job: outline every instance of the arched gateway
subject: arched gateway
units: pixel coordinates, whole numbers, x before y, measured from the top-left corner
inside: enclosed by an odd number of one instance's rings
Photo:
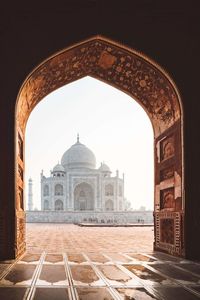
[[[95,207],[94,200],[94,193],[93,189],[91,185],[85,182],[83,182],[77,185],[76,186],[74,190],[74,210],[94,210],[94,205]]]
[[[115,87],[133,97],[146,111],[152,123],[154,131],[155,179],[155,195],[154,208],[155,236],[154,249],[168,252],[174,255],[184,256],[184,210],[183,187],[183,157],[182,152],[183,148],[182,121],[183,118],[180,97],[176,87],[168,75],[155,63],[143,55],[131,49],[103,37],[97,36],[70,47],[52,56],[38,66],[28,77],[23,84],[18,95],[16,107],[16,212],[16,222],[15,255],[18,256],[25,251],[25,215],[23,201],[23,184],[24,157],[23,153],[25,129],[28,118],[33,109],[46,95],[62,86],[81,78],[85,76],[91,76]]]

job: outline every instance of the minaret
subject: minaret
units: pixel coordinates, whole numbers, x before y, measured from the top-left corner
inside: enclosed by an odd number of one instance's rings
[[[115,194],[115,210],[117,210],[118,212],[119,208],[119,195],[118,197],[119,193],[118,191],[119,187],[119,170],[116,170],[116,179]]]
[[[31,210],[29,211],[33,210],[33,192],[32,190],[33,182],[31,178],[29,179],[28,192],[28,210]]]
[[[122,181],[123,179],[122,191],[122,195],[123,199],[122,204],[123,202],[122,206],[122,209],[125,210],[125,204],[124,191],[124,183],[125,179],[125,175],[123,172],[123,177]]]

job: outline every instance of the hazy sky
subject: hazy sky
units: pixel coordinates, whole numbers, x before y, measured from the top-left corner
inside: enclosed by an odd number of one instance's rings
[[[93,151],[96,158],[98,168],[103,160],[110,168],[114,176],[118,168],[121,178],[123,171],[125,174],[125,197],[132,202],[132,208],[138,208],[143,205],[150,209],[153,209],[153,184],[154,180],[153,163],[153,131],[151,123],[147,115],[140,105],[132,98],[116,89],[108,85],[90,77],[86,77],[82,79],[67,85],[50,94],[39,103],[32,112],[29,118],[26,129],[25,157],[26,161],[25,179],[26,181],[26,196],[28,192],[27,188],[29,176],[33,178],[33,191],[34,207],[40,208],[40,175],[42,168],[44,171],[44,175],[49,177],[51,169],[60,161],[63,154],[70,146],[76,142],[77,134],[79,132],[80,141]]]

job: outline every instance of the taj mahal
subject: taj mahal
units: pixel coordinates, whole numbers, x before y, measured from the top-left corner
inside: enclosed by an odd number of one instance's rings
[[[42,170],[41,175],[41,210],[33,210],[33,181],[29,178],[28,199],[28,209],[26,213],[26,222],[39,223],[47,222],[52,223],[77,223],[84,222],[107,223],[134,223],[141,219],[147,223],[153,223],[153,218],[152,211],[148,211],[142,212],[127,210],[127,201],[124,195],[124,173],[121,179],[117,170],[115,176],[111,176],[112,173],[108,165],[103,162],[97,169],[96,166],[96,159],[94,154],[90,149],[80,142],[78,134],[76,143],[71,146],[63,155],[60,162],[50,172],[50,176],[47,178]]]
[[[41,175],[41,210],[46,211],[116,211],[124,211],[124,174],[123,178],[119,178],[119,173],[117,170],[115,176],[111,176],[111,170],[105,163],[101,163],[100,167],[96,169],[96,159],[94,154],[92,151],[79,141],[79,136],[78,134],[76,143],[69,148],[62,156],[61,163],[56,165],[50,173],[50,177],[45,177],[42,170]],[[29,187],[31,183],[29,182]]]

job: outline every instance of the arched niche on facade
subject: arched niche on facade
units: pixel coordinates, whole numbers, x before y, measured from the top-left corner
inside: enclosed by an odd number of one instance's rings
[[[63,205],[63,201],[59,199],[58,198],[55,202],[55,211],[60,211],[64,209]]]
[[[59,184],[57,184],[56,183],[55,188],[54,194],[57,195],[63,195],[63,185]]]
[[[76,186],[74,189],[74,209],[82,211],[83,210],[94,210],[94,194],[93,187],[89,184],[85,182],[83,182],[81,183],[76,185]]]
[[[184,205],[183,190],[184,185],[183,170],[183,136],[182,132],[183,116],[180,97],[176,87],[169,75],[163,69],[150,59],[144,55],[130,48],[100,36],[96,36],[92,38],[67,48],[52,56],[35,68],[31,74],[25,80],[19,92],[16,107],[16,209],[16,228],[20,228],[20,234],[16,231],[15,250],[16,256],[20,255],[25,249],[25,224],[23,221],[25,217],[22,212],[18,210],[19,205],[17,204],[20,200],[18,196],[18,191],[23,188],[23,182],[19,175],[18,168],[24,169],[24,139],[26,123],[31,112],[38,103],[48,94],[62,86],[86,76],[90,76],[106,83],[128,94],[142,106],[150,118],[153,127],[154,133],[155,187],[154,213],[155,235],[154,249],[163,251],[175,255],[184,256]]]
[[[113,211],[114,209],[114,204],[112,200],[110,199],[109,199],[105,201],[105,207],[106,211]]]
[[[43,190],[43,196],[49,196],[49,186],[48,185],[44,185]]]
[[[109,184],[105,185],[105,195],[108,196],[113,196],[114,194],[114,188],[113,184]]]

